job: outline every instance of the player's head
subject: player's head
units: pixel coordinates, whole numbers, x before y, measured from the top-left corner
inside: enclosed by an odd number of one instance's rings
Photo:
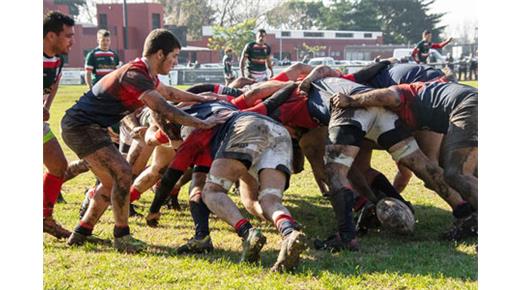
[[[167,74],[173,67],[177,63],[177,59],[181,49],[181,45],[178,39],[169,31],[165,29],[154,29],[148,35],[145,40],[143,52],[143,56],[147,57],[148,59],[152,59],[158,63],[158,74]]]
[[[73,44],[74,26],[75,24],[72,18],[57,11],[51,11],[45,15],[43,21],[43,29],[44,49],[52,50],[54,54],[68,54]]]
[[[431,32],[432,31],[426,30],[424,31],[423,31],[422,35],[424,40],[426,40],[430,42],[431,42],[432,35]]]
[[[265,42],[266,32],[264,29],[259,29],[256,34],[256,42],[259,43],[263,43]]]
[[[228,55],[231,55],[233,51],[232,48],[229,47],[225,49],[225,53]]]
[[[106,50],[110,48],[111,40],[110,36],[111,36],[110,32],[108,30],[104,29],[100,29],[97,33],[97,40],[98,44],[101,49]]]

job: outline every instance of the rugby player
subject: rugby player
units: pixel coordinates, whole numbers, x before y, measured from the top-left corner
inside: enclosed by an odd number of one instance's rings
[[[50,116],[50,108],[57,92],[61,75],[64,60],[62,55],[67,55],[73,45],[74,25],[74,20],[70,17],[56,11],[52,11],[44,16],[43,25],[43,162],[48,171],[43,174],[43,231],[57,238],[67,238],[70,234],[70,232],[57,223],[53,218],[53,209],[61,189],[64,179],[65,172],[67,168],[67,161],[63,152],[48,123]]]
[[[118,56],[116,52],[110,49],[111,40],[109,31],[104,29],[100,29],[97,33],[97,37],[98,47],[92,50],[87,54],[85,64],[85,81],[89,88],[90,89],[105,75],[113,71],[118,67],[120,62]]]
[[[86,213],[67,241],[69,245],[83,244],[92,234],[93,227],[111,202],[115,220],[114,233],[114,246],[118,251],[135,252],[142,250],[145,245],[131,236],[128,224],[129,202],[129,192],[132,180],[131,168],[128,163],[113,145],[105,128],[119,121],[125,116],[145,105],[162,115],[171,122],[202,128],[209,128],[224,120],[218,117],[202,121],[186,114],[166,102],[165,98],[171,101],[207,101],[211,99],[186,92],[160,84],[157,74],[167,74],[176,63],[181,46],[176,37],[166,29],[155,29],[149,33],[144,43],[143,57],[130,62],[105,76],[85,94],[68,110],[62,120],[62,135],[65,142],[78,156],[86,161],[100,183]]]
[[[272,59],[270,46],[265,42],[266,32],[264,29],[259,29],[256,34],[256,41],[249,42],[243,49],[239,63],[241,74],[241,76],[253,79],[258,82],[267,80],[271,76],[275,76],[272,69]],[[268,68],[270,72],[270,76],[267,73]],[[245,71],[245,70],[247,70],[247,75]]]
[[[444,169],[444,175],[449,185],[456,189],[471,206],[472,210],[476,212],[478,208],[478,179],[474,174],[478,161],[478,90],[472,87],[453,83],[418,83],[397,85],[386,89],[381,89],[358,95],[339,94],[333,98],[333,103],[340,107],[355,107],[382,106],[396,111],[404,122],[411,128],[424,128],[444,135],[439,158],[441,164]]]

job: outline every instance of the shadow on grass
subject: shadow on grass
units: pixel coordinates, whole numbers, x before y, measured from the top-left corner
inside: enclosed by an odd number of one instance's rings
[[[473,281],[477,281],[477,255],[460,249],[460,244],[441,240],[440,235],[450,227],[452,222],[451,212],[432,206],[416,205],[415,209],[417,222],[415,233],[410,236],[401,236],[382,230],[374,230],[365,235],[359,237],[361,252],[343,252],[334,254],[310,249],[300,268],[303,271],[310,271],[314,276],[326,271],[343,275],[357,275],[361,273],[391,273],[419,275],[425,275],[435,277],[448,277]],[[287,199],[287,206],[295,218],[304,226],[304,230],[312,244],[312,240],[316,238],[325,238],[335,231],[335,221],[332,209],[327,200],[320,196],[299,198],[296,194]],[[472,239],[463,243],[462,248],[476,246],[478,240]]]

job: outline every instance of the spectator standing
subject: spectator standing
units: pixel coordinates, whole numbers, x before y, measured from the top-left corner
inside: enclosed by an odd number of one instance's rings
[[[426,64],[429,53],[430,48],[437,49],[442,48],[448,44],[452,39],[451,37],[445,41],[440,43],[432,43],[432,35],[430,31],[426,30],[423,33],[423,39],[417,44],[412,53],[412,57],[416,63]]]
[[[230,47],[225,50],[225,54],[223,58],[224,74],[225,80],[225,84],[226,86],[230,84],[235,78],[235,76],[232,69],[232,64],[233,58],[232,53],[233,55],[233,51]]]
[[[459,60],[458,77],[459,81],[462,80],[462,75],[464,75],[464,80],[467,80],[467,65],[466,58],[462,54],[460,58]]]
[[[109,30],[101,29],[97,33],[97,37],[98,47],[97,47],[89,52],[86,57],[85,68],[85,81],[89,88],[90,89],[104,76],[118,68],[120,64],[119,58],[116,52],[110,49],[111,41]]]
[[[264,81],[273,76],[271,48],[265,41],[266,35],[266,31],[260,28],[256,34],[256,41],[249,42],[244,48],[240,60],[240,66],[241,76],[254,79],[257,81]],[[270,72],[270,76],[266,73],[268,68]]]

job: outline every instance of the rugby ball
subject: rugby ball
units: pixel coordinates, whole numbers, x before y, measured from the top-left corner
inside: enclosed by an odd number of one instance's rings
[[[409,234],[413,233],[415,226],[415,217],[414,215],[408,206],[399,200],[394,198],[386,197],[378,202],[376,206],[376,214],[384,229],[386,229],[399,234]]]

